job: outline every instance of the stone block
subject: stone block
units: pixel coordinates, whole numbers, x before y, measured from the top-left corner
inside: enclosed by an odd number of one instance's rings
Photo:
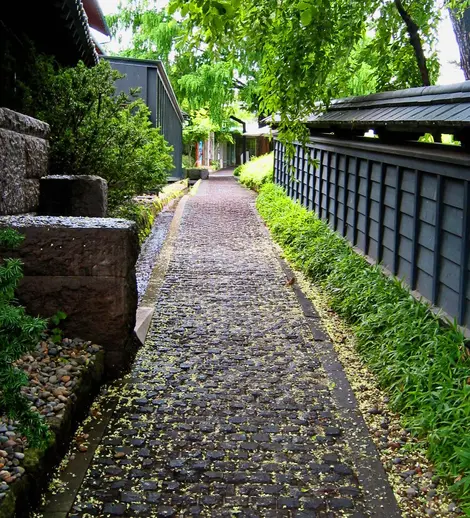
[[[49,156],[49,144],[47,140],[31,136],[25,136],[25,174],[26,178],[31,178],[38,179],[48,174]]]
[[[66,336],[80,338],[93,341],[103,346],[107,350],[119,351],[126,340],[131,336],[135,326],[135,320],[137,301],[135,276],[130,273],[128,278],[98,277],[36,276],[25,276],[20,283],[17,292],[18,299],[27,309],[29,313],[35,316],[49,317],[62,310],[67,314],[67,318],[60,324]]]
[[[6,109],[0,108],[0,215],[11,214],[18,214],[37,211],[39,203],[39,178],[47,173],[49,144],[45,138],[49,132],[48,125],[30,117]]]
[[[0,262],[7,257],[18,257],[23,261],[25,274],[17,291],[18,300],[25,306],[30,314],[50,317],[60,310],[67,314],[67,319],[60,323],[66,337],[78,337],[96,342],[106,349],[108,373],[113,373],[126,364],[135,347],[134,332],[137,304],[137,291],[135,269],[139,248],[135,223],[125,220],[106,218],[66,218],[37,216],[2,216],[0,220],[0,227],[13,227],[26,236],[19,250],[0,249]]]
[[[209,170],[205,168],[187,168],[186,171],[186,177],[190,180],[197,180],[202,179],[204,180],[209,178]]]
[[[14,216],[0,217],[0,227],[11,226],[26,236],[19,250],[10,250],[0,249],[0,257],[15,257],[23,260],[25,276],[47,276],[51,275],[77,277],[126,277],[137,261],[139,247],[135,224],[127,220],[108,218],[78,218]]]
[[[54,175],[41,178],[39,212],[44,215],[61,216],[105,217],[107,210],[107,182],[99,176],[75,175]]]
[[[10,130],[22,134],[35,136],[46,140],[49,136],[50,128],[48,124],[39,120],[6,108],[0,108],[0,128]]]

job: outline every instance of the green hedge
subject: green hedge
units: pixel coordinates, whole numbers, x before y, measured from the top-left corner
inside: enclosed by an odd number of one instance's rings
[[[383,274],[379,267],[369,265],[364,258],[354,252],[349,244],[316,216],[288,198],[280,187],[269,184],[263,186],[257,200],[258,209],[271,231],[274,238],[283,248],[288,259],[322,289],[329,299],[332,308],[352,325],[357,339],[358,351],[374,373],[383,389],[390,394],[391,407],[402,414],[404,426],[422,439],[426,445],[429,459],[435,464],[438,474],[450,480],[459,480],[452,488],[461,499],[464,510],[470,514],[470,364],[468,351],[464,338],[455,325],[446,326],[430,311],[429,306],[414,299],[402,283]]]
[[[239,167],[235,170],[236,176],[239,176],[240,182],[244,185],[258,192],[262,185],[273,182],[274,153],[270,153],[259,157],[256,157]]]
[[[111,217],[120,218],[130,220],[136,222],[139,239],[139,243],[142,244],[150,233],[156,216],[160,213],[163,208],[163,204],[159,199],[155,199],[155,201],[143,203],[132,200],[120,206],[112,212]]]

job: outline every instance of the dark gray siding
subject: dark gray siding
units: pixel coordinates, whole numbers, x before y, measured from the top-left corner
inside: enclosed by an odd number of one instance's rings
[[[116,57],[104,57],[111,63],[112,67],[126,76],[115,83],[119,92],[128,92],[132,88],[140,88],[140,96],[150,109],[152,122],[155,127],[159,127],[168,143],[173,146],[173,157],[175,168],[171,173],[172,177],[179,178],[183,177],[182,164],[183,145],[182,140],[182,126],[183,118],[175,97],[161,63],[149,61]]]
[[[434,149],[400,146],[392,146],[364,141],[346,141],[331,137],[313,137],[305,150],[296,144],[296,154],[291,164],[286,164],[285,149],[279,141],[275,142],[275,181],[285,188],[290,197],[312,210],[366,254],[383,265],[430,301],[443,309],[461,324],[470,327],[469,238],[469,204],[470,156],[459,149],[451,150],[438,145]],[[308,160],[309,156],[316,160],[315,164]]]

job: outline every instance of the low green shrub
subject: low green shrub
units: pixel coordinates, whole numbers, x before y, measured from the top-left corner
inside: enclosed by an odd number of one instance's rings
[[[116,94],[115,81],[123,76],[104,60],[90,69],[81,62],[73,68],[59,68],[47,57],[38,56],[34,67],[31,71],[32,79],[24,94],[24,112],[50,124],[50,174],[99,175],[108,181],[109,209],[113,210],[133,197],[166,184],[168,175],[174,166],[171,154],[172,147],[166,142],[159,129],[151,126],[150,111],[143,101],[135,97],[136,91]]]
[[[35,348],[47,326],[46,321],[26,314],[24,308],[16,304],[14,297],[16,288],[22,276],[22,263],[17,259],[5,259],[0,266],[0,411],[10,418],[19,421],[21,431],[28,439],[31,446],[39,446],[44,444],[48,437],[48,427],[39,413],[32,411],[30,403],[22,393],[20,388],[28,384],[28,378],[24,371],[17,368],[12,364],[18,359]],[[21,244],[24,236],[11,229],[2,229],[0,233],[0,246],[5,249],[15,248]]]
[[[259,157],[254,158],[240,167],[238,173],[241,183],[251,189],[258,191],[264,183],[269,183],[273,181],[274,167],[274,157],[273,152]]]
[[[187,187],[187,183],[183,184],[183,188],[177,186],[182,182],[164,188],[163,198],[159,198],[155,196],[148,199],[133,199],[113,209],[110,216],[117,218],[127,219],[136,222],[139,239],[141,245],[149,235],[152,229],[156,217],[170,201],[181,196]]]
[[[184,169],[189,168],[193,168],[195,165],[195,161],[193,157],[189,155],[185,154],[183,154],[182,157],[182,165]]]
[[[112,211],[111,216],[117,218],[121,218],[133,221],[136,223],[140,245],[142,244],[151,232],[155,218],[162,209],[163,205],[159,199],[155,199],[155,201],[142,203],[131,200]]]
[[[456,482],[452,488],[460,498],[466,513],[470,513],[470,390],[470,358],[464,337],[455,325],[446,325],[430,311],[429,306],[415,299],[400,281],[386,276],[378,266],[372,266],[356,253],[346,241],[315,215],[291,200],[280,187],[270,184],[263,186],[257,199],[257,208],[269,227],[275,240],[282,246],[288,259],[298,268],[306,273],[326,294],[333,309],[351,324],[356,335],[358,351],[375,374],[381,386],[391,395],[391,407],[402,414],[404,426],[423,440],[429,458],[435,465],[439,475]]]

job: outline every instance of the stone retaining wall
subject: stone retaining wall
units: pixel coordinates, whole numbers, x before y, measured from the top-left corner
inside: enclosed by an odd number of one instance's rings
[[[18,257],[23,261],[25,275],[18,290],[18,298],[30,314],[50,317],[60,310],[68,315],[62,326],[65,335],[94,341],[105,348],[107,374],[113,375],[127,364],[134,351],[133,334],[137,304],[135,269],[139,248],[135,224],[125,220],[102,218],[3,216],[0,220],[0,227],[13,227],[25,235],[25,241],[19,250],[13,251],[0,249],[0,261],[7,257]]]
[[[39,203],[39,183],[42,176],[47,175],[48,167],[48,157],[49,145],[47,139],[50,127],[45,123],[5,108],[0,108],[0,215],[28,213],[36,211]]]

